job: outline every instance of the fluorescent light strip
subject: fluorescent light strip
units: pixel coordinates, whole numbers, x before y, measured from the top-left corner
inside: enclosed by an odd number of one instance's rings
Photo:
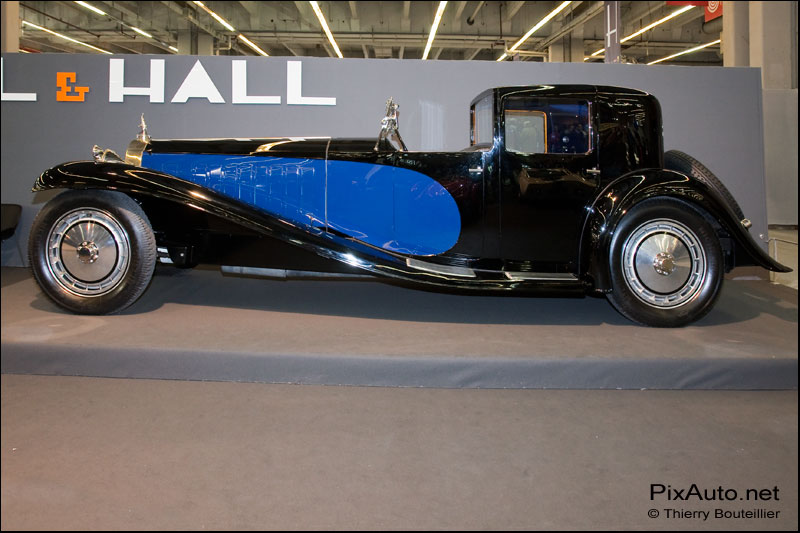
[[[571,0],[563,2],[557,7],[542,19],[509,49],[509,51],[513,52],[531,36],[570,4]],[[505,53],[496,61],[501,61],[509,56]]]
[[[113,53],[109,51],[102,49],[81,41],[72,38],[67,36],[48,29],[29,22],[24,20],[22,22],[23,25],[27,25],[40,30],[77,44],[82,45],[106,54],[113,55]]]
[[[105,16],[107,16],[105,12],[87,3],[82,1],[75,1],[75,3],[100,15]]]
[[[620,44],[624,43],[650,30],[696,7],[697,6],[689,5],[677,10],[665,17],[620,40]],[[591,54],[593,58],[604,51],[604,48],[602,48]]]
[[[130,26],[131,29],[140,34],[151,39],[154,39],[154,37],[150,34],[136,27],[132,26]]]
[[[199,1],[194,1],[193,3],[199,6],[215,19],[227,29],[232,32],[236,32],[235,28],[224,19],[206,6],[203,2]]]
[[[424,52],[421,60],[426,60],[430,51],[433,42],[444,11],[448,1],[440,1],[430,32]]]
[[[261,55],[264,56],[270,56],[260,48],[258,46],[243,35],[239,33],[238,37],[246,44],[251,48]]]
[[[319,6],[317,1],[310,1],[310,3],[317,16],[317,17],[325,32],[330,42],[339,58],[344,58],[330,30]]]
[[[126,23],[87,3],[82,1],[76,1],[74,2],[102,16],[108,17],[124,26],[129,28],[140,34],[157,42],[163,46],[165,46],[177,53],[179,51],[176,47],[168,45],[162,41],[161,41],[149,33],[145,31]]]
[[[660,59],[654,61],[646,64],[651,65],[672,59],[679,56],[690,53],[695,52],[713,45],[721,43],[720,38],[718,40],[697,46]]]

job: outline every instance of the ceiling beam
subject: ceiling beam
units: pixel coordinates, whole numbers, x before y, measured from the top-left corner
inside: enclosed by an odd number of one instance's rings
[[[34,47],[38,48],[42,52],[47,52],[50,50],[42,50],[43,47],[50,48],[58,52],[69,53],[76,53],[76,50],[66,47],[66,43],[62,45],[55,44],[51,42],[45,37],[41,38],[30,38],[28,35],[24,36],[20,35],[20,47],[24,46],[32,48]]]
[[[256,16],[260,13],[254,2],[248,1],[239,1],[238,4],[242,7],[252,16]]]
[[[140,17],[138,13],[130,9],[125,6],[120,2],[106,1],[102,1],[98,2],[105,5],[106,9],[113,9],[118,11],[135,19],[137,24]]]
[[[558,31],[536,45],[533,50],[540,51],[545,49],[551,44],[561,38],[566,36],[579,26],[584,24],[593,18],[603,13],[604,2],[598,1],[593,4],[587,9],[568,23]]]
[[[505,21],[511,21],[511,20],[525,3],[525,1],[514,1],[512,2],[507,2]]]
[[[296,50],[294,49],[289,45],[285,43],[280,43],[294,56],[299,56],[303,54],[298,54]]]
[[[467,1],[459,1],[455,11],[454,18],[456,20],[460,20],[460,16],[461,17],[465,7],[467,3]]]
[[[203,23],[198,19],[197,19],[193,10],[188,7],[181,7],[176,2],[168,1],[162,1],[162,3],[172,11],[184,17],[197,27],[207,33],[211,35],[216,39],[223,42],[225,41],[225,36],[211,27]]]
[[[472,60],[484,49],[482,48],[475,48],[471,53],[467,54],[465,52],[465,56],[464,59],[467,60]]]
[[[319,22],[313,10],[307,1],[294,1],[294,4],[297,9],[299,17],[298,23],[302,25],[304,24],[308,27],[315,27],[319,28]]]

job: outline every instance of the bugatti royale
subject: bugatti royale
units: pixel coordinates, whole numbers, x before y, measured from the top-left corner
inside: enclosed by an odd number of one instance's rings
[[[397,106],[390,98],[377,139],[295,138],[188,140],[151,140],[144,121],[123,157],[95,145],[92,160],[62,163],[42,173],[32,190],[65,189],[42,208],[33,225],[29,241],[30,262],[38,284],[55,303],[74,313],[99,314],[118,312],[135,302],[149,285],[157,261],[186,269],[202,263],[220,265],[225,272],[276,277],[367,275],[400,279],[423,286],[538,295],[605,295],[620,313],[638,323],[657,327],[683,326],[708,314],[719,294],[725,272],[739,265],[756,265],[782,273],[789,270],[768,256],[748,230],[751,224],[722,182],[700,162],[684,152],[663,150],[660,105],[654,96],[637,90],[606,86],[566,85],[492,88],[481,93],[470,103],[470,146],[459,152],[409,152],[399,132]]]

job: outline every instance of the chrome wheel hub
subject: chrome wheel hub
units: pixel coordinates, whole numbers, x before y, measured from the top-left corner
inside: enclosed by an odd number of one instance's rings
[[[65,291],[82,296],[99,296],[114,290],[124,278],[130,263],[130,245],[126,232],[115,218],[107,212],[92,208],[83,208],[68,212],[56,221],[48,236],[47,265],[55,280]]]
[[[98,259],[99,255],[99,249],[94,242],[90,242],[84,241],[78,246],[77,251],[78,258],[85,263],[94,263]]]
[[[649,305],[659,308],[672,308],[680,306],[692,300],[702,290],[706,269],[706,256],[699,239],[694,232],[682,223],[668,219],[660,219],[647,222],[636,229],[626,240],[623,250],[623,272],[626,283],[637,297]]]
[[[653,262],[653,267],[657,273],[667,276],[673,273],[676,268],[675,258],[671,253],[665,252],[659,252],[656,256]]]

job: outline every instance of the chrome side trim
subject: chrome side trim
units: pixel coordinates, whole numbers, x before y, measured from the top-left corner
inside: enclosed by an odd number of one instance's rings
[[[505,277],[513,281],[579,281],[575,275],[568,273],[551,273],[529,272],[504,272]]]
[[[418,260],[417,259],[407,258],[406,263],[407,266],[415,269],[433,273],[450,275],[455,276],[476,278],[475,270],[469,268],[463,267],[444,265],[436,264]]]

